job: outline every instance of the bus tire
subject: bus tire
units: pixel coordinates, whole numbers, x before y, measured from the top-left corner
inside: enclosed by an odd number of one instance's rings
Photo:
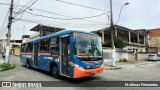
[[[27,58],[26,66],[29,70],[30,68],[30,63],[28,59]]]
[[[58,68],[56,64],[52,64],[51,67],[51,73],[53,77],[58,78],[59,76],[58,72]]]

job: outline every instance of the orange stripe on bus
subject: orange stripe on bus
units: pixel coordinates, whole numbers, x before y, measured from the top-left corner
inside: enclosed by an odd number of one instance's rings
[[[101,67],[93,69],[87,69],[83,71],[75,67],[74,70],[74,78],[77,78],[89,76],[96,74],[102,73],[104,69],[104,66]]]

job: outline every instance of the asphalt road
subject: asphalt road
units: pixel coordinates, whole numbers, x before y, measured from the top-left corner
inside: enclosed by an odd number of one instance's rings
[[[134,90],[138,90],[136,89],[142,90],[142,89],[146,90],[150,90],[150,88],[138,88],[118,87],[92,87],[96,85],[108,84],[104,82],[92,83],[95,81],[138,81],[160,81],[160,62],[149,62],[142,64],[138,64],[129,66],[125,66],[124,69],[118,70],[105,70],[104,73],[89,77],[77,79],[73,80],[62,76],[61,77],[57,79],[52,77],[49,72],[47,72],[40,70],[32,68],[33,69],[28,69],[19,61],[19,57],[13,56],[11,56],[11,58],[10,63],[14,63],[16,66],[16,68],[14,69],[2,72],[0,72],[0,81],[57,81],[57,84],[61,84],[65,86],[74,86],[72,87],[46,87],[45,90],[55,89],[53,90],[64,90],[68,89],[73,90],[94,90],[108,90],[106,89],[113,90],[117,89],[122,90],[129,90],[127,89]],[[0,88],[0,89],[9,90],[9,89],[16,90],[22,89],[24,90],[29,88],[2,88]],[[29,89],[34,89],[40,90],[45,88],[30,88]],[[85,85],[89,87],[82,87],[80,86],[84,86]],[[153,88],[158,90],[160,88]]]

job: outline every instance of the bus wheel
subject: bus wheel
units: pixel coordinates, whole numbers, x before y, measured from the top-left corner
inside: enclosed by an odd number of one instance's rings
[[[51,67],[51,73],[53,77],[58,78],[59,74],[58,73],[58,69],[56,64],[53,64]]]
[[[26,65],[26,66],[29,70],[30,67],[30,63],[29,60],[27,60]]]

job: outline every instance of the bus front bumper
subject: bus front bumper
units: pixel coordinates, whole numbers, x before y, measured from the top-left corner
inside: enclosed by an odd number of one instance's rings
[[[78,78],[82,77],[91,76],[97,74],[102,73],[104,69],[104,66],[101,66],[101,67],[93,69],[87,69],[83,70],[83,71],[75,67],[74,70],[74,78]]]

